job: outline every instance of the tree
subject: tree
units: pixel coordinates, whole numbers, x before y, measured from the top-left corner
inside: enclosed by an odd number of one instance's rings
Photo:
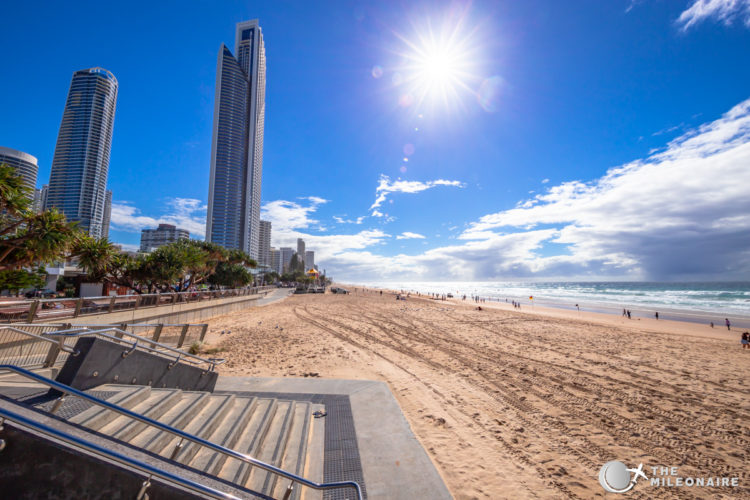
[[[72,255],[78,258],[78,266],[85,271],[89,280],[96,282],[104,280],[110,275],[116,257],[119,252],[111,242],[106,238],[93,238],[87,235],[81,235],[74,244],[72,250]]]
[[[46,272],[44,268],[40,266],[34,270],[28,271],[22,269],[6,270],[0,271],[0,289],[10,291],[16,293],[23,289],[30,288],[40,288],[44,286],[45,282]]]
[[[13,167],[3,164],[0,167],[0,271],[7,271],[1,280],[6,289],[15,289],[25,283],[31,286],[39,283],[39,270],[42,264],[64,259],[72,245],[81,233],[75,223],[67,221],[64,215],[53,209],[37,214],[31,210],[32,191],[26,187],[22,178]]]
[[[251,274],[243,264],[231,264],[227,262],[221,262],[218,265],[214,273],[208,278],[208,282],[214,285],[230,287],[235,287],[244,286],[252,282],[253,278]]]

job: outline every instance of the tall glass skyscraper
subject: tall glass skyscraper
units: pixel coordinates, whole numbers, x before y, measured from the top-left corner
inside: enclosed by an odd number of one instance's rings
[[[260,204],[262,174],[266,68],[263,37],[257,19],[236,24],[235,57],[223,43],[218,56],[207,217],[206,240],[230,248],[240,249],[250,254],[255,260],[259,258]]]
[[[98,67],[76,71],[73,76],[64,111],[53,159],[45,208],[57,208],[70,220],[79,222],[79,226],[92,236],[98,238],[103,236],[107,179],[118,86],[118,82],[111,72]]]

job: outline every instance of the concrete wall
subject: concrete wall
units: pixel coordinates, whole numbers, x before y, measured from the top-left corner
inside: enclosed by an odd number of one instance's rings
[[[80,316],[76,318],[65,318],[58,321],[74,325],[89,324],[154,323],[199,323],[209,318],[252,307],[255,301],[266,295],[262,293],[260,294],[213,300],[209,302],[183,303],[123,311],[93,315]]]

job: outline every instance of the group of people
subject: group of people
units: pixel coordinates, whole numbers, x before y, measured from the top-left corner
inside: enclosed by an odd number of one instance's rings
[[[631,311],[628,309],[623,309],[622,317],[627,317],[628,319],[632,319],[631,316]],[[657,318],[658,320],[658,317]]]

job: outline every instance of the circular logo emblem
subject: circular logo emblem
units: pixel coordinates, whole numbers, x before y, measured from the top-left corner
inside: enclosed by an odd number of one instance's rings
[[[631,480],[631,472],[625,464],[619,461],[611,461],[604,464],[600,470],[599,477],[599,482],[606,491],[614,493],[623,493],[630,490],[635,485]]]

